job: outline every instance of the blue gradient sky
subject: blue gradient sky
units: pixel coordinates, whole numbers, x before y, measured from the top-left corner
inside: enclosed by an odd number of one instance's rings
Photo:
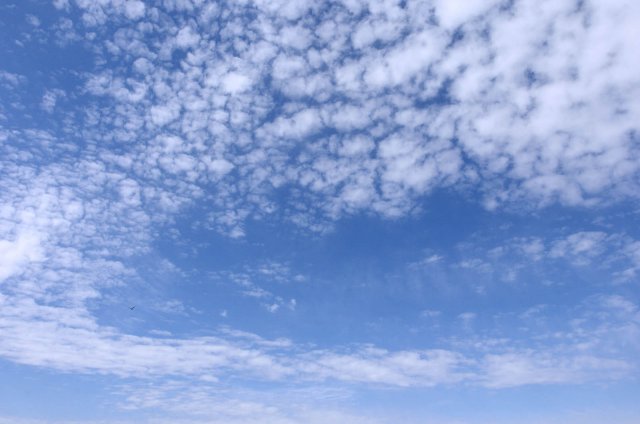
[[[640,68],[640,4],[624,0],[608,1],[313,1],[99,0],[26,1],[0,4],[0,296],[0,423],[459,423],[637,423],[639,419],[640,295],[639,176]]]

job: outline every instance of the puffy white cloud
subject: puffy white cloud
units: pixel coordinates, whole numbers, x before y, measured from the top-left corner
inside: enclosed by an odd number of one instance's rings
[[[40,237],[37,233],[25,230],[18,233],[14,240],[0,240],[0,283],[6,279],[18,273],[31,262],[44,260]]]
[[[176,36],[176,45],[181,48],[187,48],[194,47],[199,42],[200,38],[199,34],[190,26],[186,26],[179,30]]]
[[[146,9],[145,5],[142,1],[136,0],[124,2],[125,14],[130,19],[138,19],[144,16],[145,10]]]
[[[440,24],[448,30],[453,30],[460,25],[476,17],[489,9],[497,3],[496,1],[470,0],[435,0],[435,7],[436,15]]]
[[[225,75],[222,82],[222,85],[225,91],[233,94],[245,91],[251,87],[251,80],[246,76],[241,74],[235,73],[230,73]]]
[[[594,257],[602,253],[606,247],[606,242],[607,234],[603,232],[582,232],[569,235],[566,239],[557,240],[552,246],[549,255],[553,258],[570,256],[581,257]]]

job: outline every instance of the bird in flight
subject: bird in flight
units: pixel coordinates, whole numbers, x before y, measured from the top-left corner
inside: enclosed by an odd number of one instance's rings
[[[134,310],[136,306],[135,305],[128,308],[131,310]]]

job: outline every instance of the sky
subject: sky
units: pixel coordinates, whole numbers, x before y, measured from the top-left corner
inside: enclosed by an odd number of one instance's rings
[[[640,2],[632,0],[235,0],[4,0],[0,12],[0,424],[263,423],[554,424],[640,423],[640,131]]]

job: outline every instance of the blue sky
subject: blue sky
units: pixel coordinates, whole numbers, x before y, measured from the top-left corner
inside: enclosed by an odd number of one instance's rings
[[[0,381],[0,423],[415,423],[448,424],[513,423],[638,423],[640,312],[639,150],[640,94],[640,4],[632,1],[512,0],[336,1],[78,0],[24,0],[0,4]]]

